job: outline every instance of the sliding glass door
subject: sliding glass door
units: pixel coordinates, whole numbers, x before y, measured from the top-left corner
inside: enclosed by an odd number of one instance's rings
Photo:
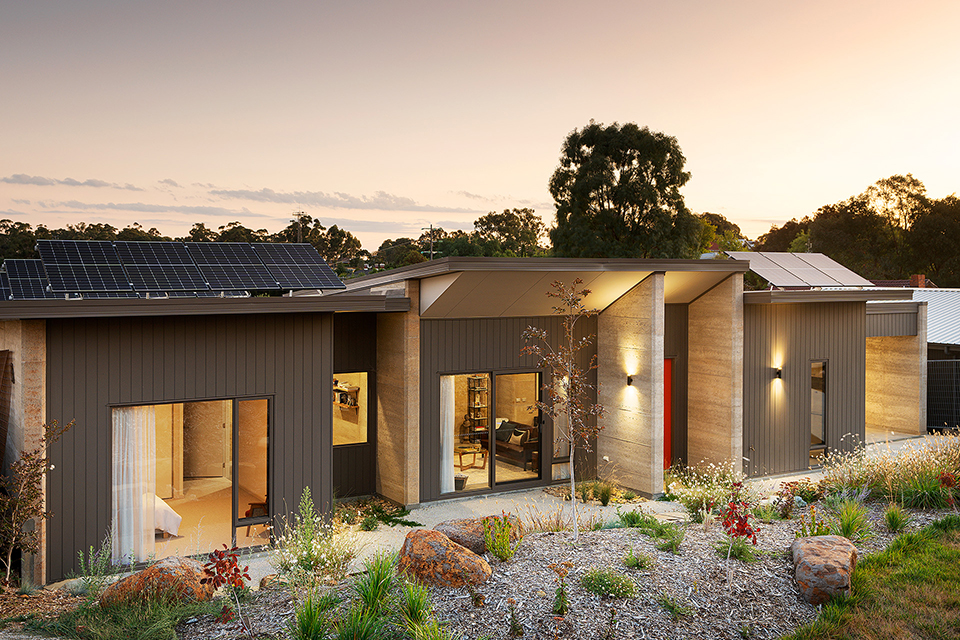
[[[536,403],[540,396],[540,372],[494,374],[490,372],[474,372],[440,376],[440,494],[482,490],[509,483],[540,478],[541,441],[540,436],[540,413]]]
[[[268,481],[269,421],[270,400],[260,399],[229,399],[113,408],[112,412],[113,460],[113,559],[119,562],[142,562],[152,558],[203,553],[224,544],[246,546],[268,543],[269,496]]]

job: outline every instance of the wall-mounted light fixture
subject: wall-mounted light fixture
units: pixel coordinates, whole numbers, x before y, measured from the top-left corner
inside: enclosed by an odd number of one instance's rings
[[[628,386],[632,386],[633,382],[633,377],[629,375],[628,375],[626,381],[627,379],[627,384]]]
[[[776,367],[775,372],[775,377],[778,379],[782,379],[782,368],[780,367]]]

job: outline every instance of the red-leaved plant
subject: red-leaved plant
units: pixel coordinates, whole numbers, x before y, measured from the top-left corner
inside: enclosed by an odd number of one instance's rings
[[[241,569],[239,563],[239,547],[228,548],[225,543],[222,550],[214,550],[208,555],[209,561],[203,566],[206,576],[200,580],[201,584],[212,584],[215,589],[226,586],[236,602],[236,612],[240,614],[240,604],[238,592],[243,590],[250,579],[248,571],[249,567],[245,566]],[[216,620],[221,623],[225,623],[234,619],[234,612],[230,607],[224,606]],[[240,622],[248,636],[252,637],[252,633],[241,615],[239,615]]]
[[[955,474],[951,472],[944,472],[939,477],[941,489],[944,491],[947,504],[952,508],[955,508],[955,502],[954,491],[957,486],[957,480]]]
[[[725,531],[729,538],[729,544],[727,552],[727,579],[728,585],[732,586],[732,567],[730,563],[730,557],[735,538],[750,539],[753,545],[757,545],[757,533],[760,529],[752,520],[751,508],[744,495],[744,487],[742,482],[733,482],[730,493],[726,501],[726,506],[721,510],[722,522]]]

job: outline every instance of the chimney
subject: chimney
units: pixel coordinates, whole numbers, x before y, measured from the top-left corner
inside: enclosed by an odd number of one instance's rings
[[[910,276],[910,288],[924,288],[926,283],[926,278],[925,274],[916,274]]]

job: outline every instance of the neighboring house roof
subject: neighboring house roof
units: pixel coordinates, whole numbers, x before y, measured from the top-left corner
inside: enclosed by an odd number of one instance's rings
[[[927,343],[950,345],[960,345],[960,289],[937,289],[915,288],[911,290],[915,301],[923,301],[927,303]]]
[[[895,280],[870,280],[876,287],[897,287],[901,288],[916,287],[917,285],[910,279],[899,279]],[[925,278],[924,288],[936,288],[936,284],[928,278]]]
[[[800,288],[845,286],[850,287],[872,287],[874,284],[821,253],[757,252],[738,252],[728,251],[724,253],[735,260],[749,261],[750,270],[766,280],[773,286],[779,288]]]

